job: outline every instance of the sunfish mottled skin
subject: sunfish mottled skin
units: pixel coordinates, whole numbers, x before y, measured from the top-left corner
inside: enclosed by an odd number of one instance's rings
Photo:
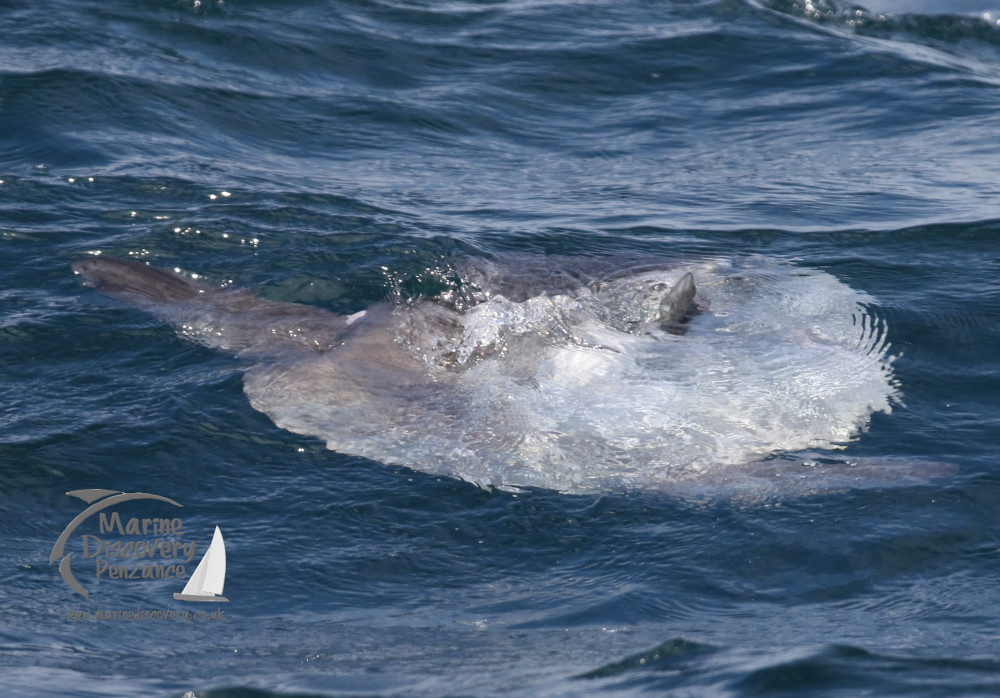
[[[316,307],[265,300],[248,291],[213,287],[134,261],[100,255],[72,265],[85,284],[164,319],[189,340],[245,358],[244,389],[252,405],[285,429],[324,439],[333,450],[500,488],[542,487],[567,492],[656,489],[692,496],[734,489],[808,492],[845,483],[890,482],[941,474],[930,463],[845,469],[829,462],[788,477],[789,457],[765,460],[777,454],[840,447],[865,429],[873,411],[889,412],[897,391],[884,326],[868,309],[871,299],[822,272],[767,259],[691,261],[685,265],[602,267],[591,260],[560,258],[460,261],[453,271],[462,281],[459,292],[401,302],[381,302],[353,315],[341,315]]]

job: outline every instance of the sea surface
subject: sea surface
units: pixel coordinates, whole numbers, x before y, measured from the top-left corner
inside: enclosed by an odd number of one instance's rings
[[[1000,693],[1000,8],[989,1],[880,0],[863,7],[824,0],[584,1],[281,0],[0,0],[0,687],[9,696],[166,696],[196,698],[306,696],[980,696]],[[526,256],[760,258],[823,272],[871,299],[892,348],[899,399],[841,452],[845,458],[943,464],[940,478],[752,497],[691,498],[642,489],[572,495],[539,487],[510,492],[328,450],[322,440],[281,430],[244,397],[240,361],[188,342],[153,317],[82,287],[70,264],[95,253],[138,259],[219,285],[253,288],[266,298],[352,314],[399,293],[422,294],[444,259]],[[225,602],[184,602],[164,560],[95,555],[96,545],[195,543],[187,574],[203,554],[217,525],[226,545]],[[88,505],[66,492],[94,489],[159,496],[116,506],[127,535],[96,512],[74,529],[66,547],[83,597],[62,576],[56,540]],[[139,571],[140,579],[112,579],[102,562]]]

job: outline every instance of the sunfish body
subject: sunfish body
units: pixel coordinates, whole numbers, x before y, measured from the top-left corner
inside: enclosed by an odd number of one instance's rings
[[[867,309],[870,299],[825,273],[765,260],[703,260],[677,268],[633,267],[598,273],[590,261],[548,260],[500,262],[467,259],[458,270],[464,284],[457,294],[380,303],[347,317],[311,306],[265,300],[248,291],[211,287],[135,261],[96,255],[72,265],[84,284],[157,315],[193,341],[247,359],[244,388],[251,404],[283,428],[324,439],[330,449],[499,488],[541,487],[567,492],[653,489],[695,494],[726,488],[822,489],[824,480],[837,485],[940,475],[938,463],[852,470],[832,462],[797,472],[807,478],[788,477],[793,460],[769,457],[786,452],[837,448],[864,430],[873,411],[889,412],[896,393],[884,327]]]

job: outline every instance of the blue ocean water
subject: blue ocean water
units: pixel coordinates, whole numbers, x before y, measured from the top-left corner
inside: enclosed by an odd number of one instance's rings
[[[393,0],[107,0],[0,4],[0,682],[9,695],[68,696],[610,695],[986,696],[1000,692],[1000,358],[1000,15],[988,3],[887,0],[865,8],[822,0],[428,2]],[[419,293],[431,269],[453,255],[759,255],[822,270],[875,299],[894,351],[902,401],[847,448],[849,457],[944,461],[955,471],[931,482],[753,501],[696,501],[645,491],[576,496],[549,491],[503,492],[326,450],[320,440],[283,431],[246,402],[237,360],[188,343],[155,319],[79,286],[70,263],[100,250],[260,291],[266,297],[352,314],[386,298],[398,282]],[[73,569],[90,598],[72,592],[49,557],[58,536],[87,505],[65,493],[93,488],[173,497],[184,509],[133,502],[120,506],[121,517],[179,517],[201,554],[216,524],[226,537],[226,603],[186,604],[171,599],[177,580],[99,580],[76,536]]]

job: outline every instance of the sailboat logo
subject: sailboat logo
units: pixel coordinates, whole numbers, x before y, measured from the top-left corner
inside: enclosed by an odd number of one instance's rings
[[[181,593],[173,593],[174,600],[191,601],[227,602],[229,600],[222,596],[226,571],[226,554],[224,541],[220,530],[217,525],[210,545]]]

